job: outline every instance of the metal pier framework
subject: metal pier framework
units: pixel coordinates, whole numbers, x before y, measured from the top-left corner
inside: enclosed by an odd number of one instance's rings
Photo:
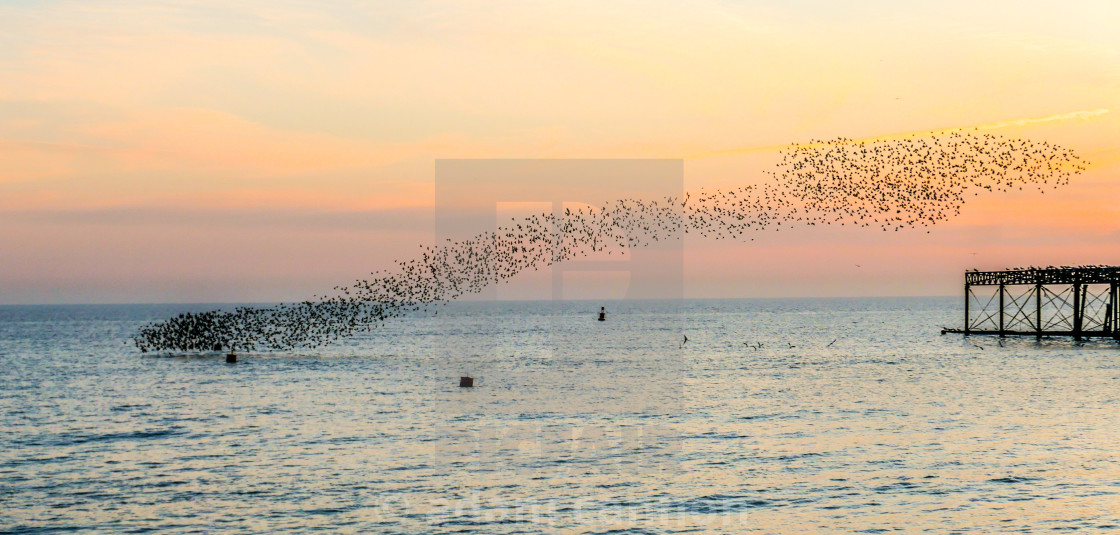
[[[1107,337],[1120,340],[1120,267],[1107,266],[1061,267],[1015,269],[1000,271],[966,271],[964,287],[965,301],[963,329],[946,329],[942,332],[1007,336],[1071,336],[1077,340],[1092,337]]]

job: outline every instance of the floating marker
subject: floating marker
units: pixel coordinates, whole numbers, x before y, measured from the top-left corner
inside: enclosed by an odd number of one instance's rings
[[[236,354],[232,353],[227,354],[226,357],[226,362],[229,363],[235,363],[237,362],[237,358]]]
[[[474,380],[472,377],[462,376],[460,378],[459,387],[474,387]]]

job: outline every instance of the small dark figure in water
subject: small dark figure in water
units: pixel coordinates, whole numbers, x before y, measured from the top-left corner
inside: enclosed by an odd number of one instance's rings
[[[605,311],[605,307],[601,307],[601,310],[598,317],[598,321],[605,321],[606,317],[604,316],[606,315]]]

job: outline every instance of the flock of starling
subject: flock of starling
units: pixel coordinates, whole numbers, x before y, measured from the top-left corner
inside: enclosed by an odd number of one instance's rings
[[[937,135],[860,142],[843,138],[793,145],[782,152],[766,183],[725,190],[691,192],[656,200],[622,199],[595,207],[514,218],[509,224],[462,241],[423,247],[419,256],[346,287],[335,287],[335,294],[298,303],[184,314],[144,326],[132,339],[139,351],[278,351],[321,346],[356,333],[368,331],[390,319],[477,292],[529,270],[602,251],[610,253],[666,240],[679,240],[684,232],[719,239],[742,239],[751,233],[791,226],[845,225],[894,231],[929,226],[958,214],[970,193],[1063,186],[1086,166],[1072,151],[1052,144],[963,131],[948,131]]]

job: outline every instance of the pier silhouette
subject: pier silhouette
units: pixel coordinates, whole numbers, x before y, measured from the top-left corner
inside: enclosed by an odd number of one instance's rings
[[[1060,266],[1032,267],[998,271],[971,271],[965,273],[964,292],[964,328],[944,328],[941,334],[954,333],[969,335],[1026,336],[1068,336],[1077,340],[1094,337],[1120,338],[1120,266]],[[971,305],[973,300],[983,304],[976,310]]]

